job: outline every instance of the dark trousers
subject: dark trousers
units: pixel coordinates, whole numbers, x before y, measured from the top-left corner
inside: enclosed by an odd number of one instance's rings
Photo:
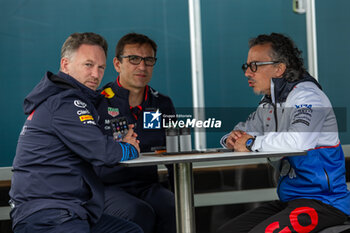
[[[87,220],[82,220],[75,214],[65,209],[45,209],[34,213],[26,218],[16,225],[14,229],[14,233],[69,233],[67,232],[81,233],[143,233],[142,229],[135,224],[122,219],[119,219],[115,217],[103,214],[98,222],[94,225],[90,226]]]
[[[303,199],[299,199],[284,203],[280,201],[276,201],[268,203],[249,211],[233,219],[220,227],[217,233],[227,233],[229,232],[242,233],[314,233],[330,226],[343,224],[347,220],[347,216],[341,211],[329,205],[323,203],[317,200]]]
[[[122,188],[115,185],[105,187],[105,213],[114,216],[134,222],[142,228],[145,233],[176,233],[175,203],[174,194],[156,182],[155,184],[141,185],[137,187],[124,187]]]

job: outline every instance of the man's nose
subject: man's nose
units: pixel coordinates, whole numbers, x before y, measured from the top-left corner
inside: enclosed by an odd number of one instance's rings
[[[97,66],[93,67],[93,68],[91,72],[91,76],[95,77],[96,78],[100,77],[99,76],[99,68],[100,67]]]
[[[138,65],[138,69],[143,70],[145,70],[146,69],[145,60],[141,60],[140,64]]]
[[[252,77],[253,72],[251,70],[249,66],[245,72],[245,76],[248,77]]]

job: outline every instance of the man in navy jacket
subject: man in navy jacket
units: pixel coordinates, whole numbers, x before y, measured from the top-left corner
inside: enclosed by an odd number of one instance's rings
[[[144,35],[135,33],[129,33],[121,38],[116,47],[116,56],[113,61],[114,66],[119,75],[115,81],[107,84],[103,89],[102,93],[106,97],[99,105],[98,110],[103,131],[108,135],[113,135],[113,128],[118,128],[110,123],[122,116],[129,122],[135,125],[135,131],[140,141],[141,152],[148,152],[157,150],[165,146],[165,133],[162,127],[160,114],[167,115],[174,115],[175,111],[171,99],[148,86],[151,79],[154,66],[156,62],[156,56],[157,46],[154,41]],[[157,166],[129,167],[105,167],[95,168],[105,184],[105,213],[135,222],[147,233],[176,233],[174,194],[161,185],[158,180]],[[150,120],[154,127],[144,125],[147,115],[152,116]]]
[[[12,208],[11,214],[14,232],[137,232],[143,232],[138,226],[130,222],[110,216],[102,214],[104,205],[103,186],[92,167],[102,165],[115,166],[120,161],[137,158],[139,151],[138,142],[132,129],[130,129],[123,142],[115,142],[112,137],[104,136],[97,124],[98,116],[95,107],[101,96],[95,91],[101,82],[106,65],[107,43],[102,37],[94,33],[73,33],[65,42],[62,48],[61,57],[60,71],[57,75],[47,72],[45,76],[25,99],[24,104],[24,112],[29,115],[19,136],[16,154],[13,164],[13,173],[10,204]]]

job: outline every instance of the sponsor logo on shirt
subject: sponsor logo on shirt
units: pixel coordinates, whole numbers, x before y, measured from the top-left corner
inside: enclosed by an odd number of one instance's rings
[[[80,100],[74,100],[74,105],[80,108],[84,108],[88,105]]]
[[[112,90],[112,89],[108,87],[109,88],[104,89],[101,93],[103,95],[107,98],[113,98],[115,94]]]
[[[85,122],[83,121],[93,120],[95,119],[91,116],[93,115],[82,115],[78,118],[80,118],[80,121]]]
[[[295,106],[297,109],[302,108],[306,108],[311,109],[312,108],[312,104],[298,104],[300,105],[295,105]]]
[[[294,116],[292,124],[303,124],[307,126],[310,126],[310,124],[312,116],[313,111],[312,106],[311,104],[302,104],[298,105],[295,105],[296,109],[296,112]]]
[[[86,110],[79,110],[77,111],[77,115],[79,115],[90,114],[89,110],[85,109]]]
[[[108,114],[113,117],[115,117],[119,115],[119,109],[117,108],[108,107]]]
[[[80,116],[79,117],[80,121],[84,123],[82,124],[85,124],[96,125],[96,124],[93,117],[91,116],[93,115],[82,115]]]
[[[27,130],[27,126],[25,124],[22,128],[21,132],[20,133],[21,136],[24,136]]]

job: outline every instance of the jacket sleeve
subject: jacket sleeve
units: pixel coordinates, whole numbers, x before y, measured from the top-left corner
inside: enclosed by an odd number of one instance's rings
[[[334,116],[332,107],[328,99],[321,90],[314,91],[305,89],[291,92],[287,99],[284,111],[285,116],[289,116],[284,121],[280,121],[279,124],[288,124],[286,125],[281,125],[279,132],[267,132],[263,135],[257,136],[254,144],[252,148],[253,150],[266,151],[306,150],[315,148],[318,143],[320,135],[323,131],[323,127],[327,118]],[[337,134],[337,129],[336,120],[335,123],[327,133],[330,134]]]
[[[263,134],[263,116],[266,111],[268,111],[269,110],[264,107],[266,106],[259,106],[256,111],[250,114],[245,122],[241,122],[236,125],[233,130],[240,130],[252,135],[255,136]]]
[[[255,136],[262,135],[263,133],[263,120],[262,122],[264,112],[268,111],[265,107],[264,105],[260,105],[257,109],[257,110],[250,114],[246,121],[244,122],[240,122],[235,126],[233,130],[240,130],[246,132],[251,135]],[[220,144],[224,147],[226,148],[226,140],[230,133],[225,134],[220,140]]]
[[[97,124],[98,116],[95,110],[79,99],[66,98],[61,101],[54,109],[51,125],[55,133],[62,141],[64,145],[88,162],[96,166],[103,165],[111,166],[115,165],[120,161],[136,158],[138,157],[138,152],[133,146],[127,143],[121,143],[117,142],[110,136],[103,135],[103,134]],[[76,101],[80,102],[81,104],[76,104]]]

